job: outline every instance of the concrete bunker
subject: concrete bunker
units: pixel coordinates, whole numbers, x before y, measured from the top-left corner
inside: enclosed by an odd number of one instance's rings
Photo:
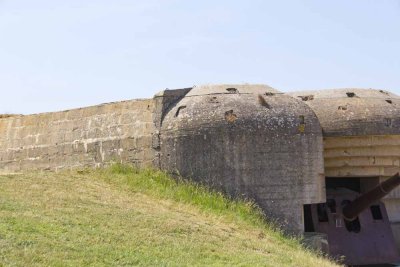
[[[270,218],[275,218],[287,230],[298,233],[303,232],[303,205],[325,201],[322,152],[322,132],[317,118],[312,110],[300,100],[293,98],[265,85],[214,85],[193,87],[181,100],[177,102],[166,112],[160,128],[161,149],[160,154],[161,168],[174,172],[223,191],[231,196],[254,199]]]

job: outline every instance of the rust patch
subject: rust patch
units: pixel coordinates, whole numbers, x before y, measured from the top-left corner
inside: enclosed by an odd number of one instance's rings
[[[237,115],[233,113],[233,110],[228,110],[230,111],[226,111],[225,114],[225,120],[230,123],[234,123],[237,119]]]

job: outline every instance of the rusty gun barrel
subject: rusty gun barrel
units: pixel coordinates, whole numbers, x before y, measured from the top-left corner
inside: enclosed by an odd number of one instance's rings
[[[399,173],[397,173],[387,180],[381,183],[373,189],[363,194],[357,198],[349,204],[343,207],[342,213],[344,218],[349,221],[354,221],[360,213],[366,209],[373,203],[381,199],[392,191],[396,187],[400,184],[400,177]]]

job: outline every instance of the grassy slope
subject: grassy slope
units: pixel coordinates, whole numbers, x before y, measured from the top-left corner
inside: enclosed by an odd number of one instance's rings
[[[265,224],[258,210],[249,203],[229,200],[217,193],[211,193],[201,187],[184,182],[176,182],[161,172],[147,171],[136,171],[128,167],[116,165],[107,170],[55,173],[33,173],[0,176],[0,265],[9,266],[80,266],[84,265],[103,266],[143,265],[182,266],[226,265],[253,266],[335,266],[330,262],[320,258],[305,250],[294,240],[285,238]]]

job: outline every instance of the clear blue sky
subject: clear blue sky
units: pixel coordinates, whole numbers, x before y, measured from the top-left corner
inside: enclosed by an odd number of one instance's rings
[[[400,94],[400,0],[333,0],[329,1],[273,0],[210,1],[168,0],[34,0],[0,0],[0,113],[32,113],[65,109],[118,100],[150,97],[164,88],[178,88],[207,83],[264,83],[283,91],[330,88],[357,87],[387,89]]]

